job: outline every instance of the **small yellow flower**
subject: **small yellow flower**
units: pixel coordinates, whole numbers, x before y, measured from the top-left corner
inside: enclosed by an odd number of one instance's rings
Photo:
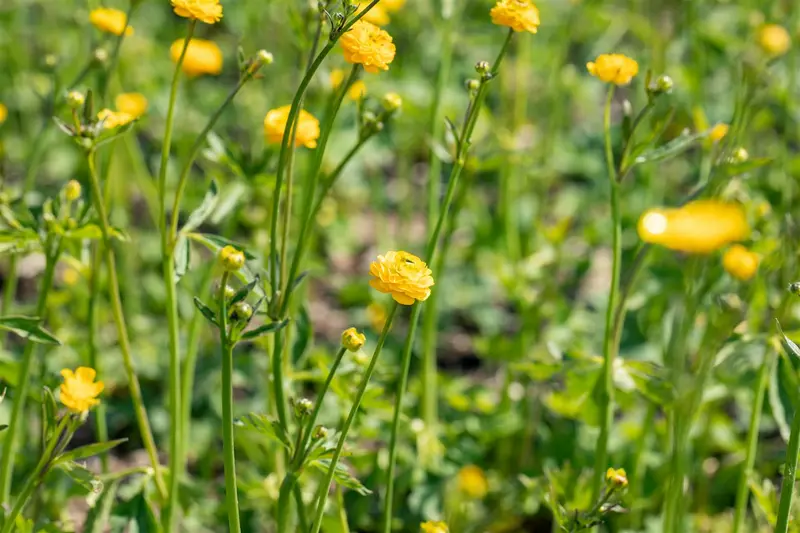
[[[128,36],[133,34],[133,29],[130,25],[126,27],[126,13],[120,10],[109,8],[104,8],[100,7],[91,11],[89,15],[90,23],[100,30],[109,33],[119,36],[124,31]]]
[[[621,468],[617,469],[609,468],[606,473],[606,481],[610,484],[619,488],[627,487],[628,483],[627,475],[625,470]]]
[[[441,521],[427,521],[420,524],[421,533],[449,533],[449,529],[446,523]]]
[[[148,107],[148,102],[145,96],[139,93],[120,93],[115,99],[115,105],[118,111],[129,114],[135,118],[141,117],[146,111]]]
[[[355,327],[351,327],[343,332],[341,342],[343,347],[352,352],[356,352],[366,343],[366,338],[364,334],[357,331]]]
[[[244,253],[229,245],[227,245],[220,250],[219,257],[221,263],[224,269],[230,272],[237,271],[243,267],[246,259]]]
[[[76,180],[70,180],[64,187],[64,193],[67,200],[71,202],[76,200],[80,198],[82,189],[81,184]]]
[[[8,114],[8,110],[6,106],[4,104],[0,103],[0,124],[4,123],[6,121]]]
[[[60,372],[64,380],[60,388],[60,400],[62,404],[72,411],[78,413],[83,412],[100,403],[97,397],[104,389],[104,385],[102,381],[95,382],[96,372],[94,369],[87,367],[78,367],[74,372],[69,369],[64,369]]]
[[[730,247],[723,256],[723,266],[730,275],[742,281],[746,281],[752,278],[755,274],[758,268],[760,260],[758,254],[750,251],[742,245],[737,244]]]
[[[218,46],[212,41],[200,39],[192,39],[189,44],[182,65],[183,72],[190,76],[194,76],[206,74],[217,75],[222,71],[223,61],[222,53]],[[178,39],[170,46],[170,54],[173,62],[177,62],[180,57],[184,44],[184,39]]]
[[[385,10],[391,13],[397,12],[403,8],[407,0],[380,0],[380,2],[378,5],[382,6]]]
[[[388,13],[380,3],[374,6],[364,14],[361,20],[365,21],[378,26],[384,26],[390,23],[391,19]]]
[[[392,92],[385,94],[382,100],[382,104],[385,110],[392,112],[396,111],[402,107],[403,102],[402,98],[399,94]]]
[[[223,9],[218,0],[170,0],[174,10],[175,14],[182,17],[199,20],[207,24],[213,24],[219,21],[223,15]]]
[[[762,50],[768,54],[774,56],[779,56],[785,54],[791,46],[791,38],[787,30],[782,26],[775,24],[769,24],[761,27],[758,33],[757,38],[758,43]]]
[[[724,123],[717,123],[711,130],[708,137],[712,142],[716,143],[722,140],[727,134],[729,130],[729,126]]]
[[[616,85],[627,85],[638,73],[639,67],[636,61],[621,54],[602,54],[596,58],[594,62],[587,63],[587,69],[591,75],[596,77],[602,81],[608,83],[612,83]]]
[[[370,273],[373,277],[369,283],[375,289],[381,292],[390,294],[395,301],[403,305],[411,305],[417,301],[425,301],[430,295],[430,287],[435,284],[430,270],[422,260],[412,254],[402,251],[389,251],[385,255],[380,255],[370,264]]]
[[[361,64],[368,73],[376,73],[380,70],[388,70],[390,64],[395,56],[396,48],[392,41],[392,37],[385,31],[371,23],[359,19],[340,39],[345,60],[353,64]]]
[[[712,252],[730,243],[744,239],[750,233],[743,209],[740,205],[711,200],[701,200],[687,204],[683,207],[671,209],[652,209],[643,214],[639,221],[638,232],[643,241],[658,244],[670,249],[688,253],[704,254]]]
[[[383,330],[387,316],[385,308],[377,302],[373,302],[368,305],[366,311],[367,317],[373,329],[379,331]]]
[[[536,34],[540,23],[540,16],[539,11],[535,4],[529,0],[498,0],[495,6],[491,9],[490,14],[492,22],[496,25],[505,26],[510,28],[517,32],[525,31]]]
[[[136,119],[135,117],[127,113],[114,111],[106,108],[100,111],[97,116],[100,121],[103,121],[103,129],[112,129],[126,125]]]
[[[75,286],[80,280],[80,273],[74,268],[69,267],[65,269],[62,273],[61,278],[64,284],[68,286]]]
[[[301,110],[298,119],[295,134],[295,142],[296,146],[304,146],[311,149],[316,148],[318,139],[320,134],[319,122],[315,117],[305,110]],[[264,131],[267,142],[275,144],[281,144],[285,129],[287,124],[291,106],[287,105],[269,111],[264,120]]]
[[[460,469],[457,475],[457,482],[459,492],[472,499],[483,499],[488,492],[488,482],[484,472],[481,468],[475,465],[469,465]]]

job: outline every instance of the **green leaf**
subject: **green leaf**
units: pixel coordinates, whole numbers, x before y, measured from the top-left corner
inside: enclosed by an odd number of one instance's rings
[[[54,396],[51,390],[46,385],[43,389],[42,408],[43,412],[41,429],[43,438],[43,442],[47,442],[50,438],[50,430],[55,428],[57,424],[57,419],[58,407]]]
[[[218,198],[218,186],[213,179],[200,205],[191,214],[181,230],[181,233],[192,231],[196,229],[202,225],[206,219],[210,216],[217,204]]]
[[[708,136],[709,132],[706,131],[693,134],[685,133],[670,141],[656,148],[646,150],[635,158],[631,164],[630,168],[640,164],[660,161],[674,157],[689,149],[698,141]]]
[[[715,169],[715,173],[721,177],[732,178],[747,173],[751,172],[772,163],[772,158],[753,158],[743,162],[727,162],[720,165]]]
[[[189,267],[191,256],[191,248],[188,239],[183,234],[179,235],[175,245],[174,256],[174,275],[176,283],[185,275]]]
[[[73,462],[100,454],[109,450],[128,440],[127,438],[124,438],[105,442],[90,444],[73,449],[62,454],[55,459],[56,464],[63,462]]]
[[[107,485],[100,496],[88,512],[83,529],[86,533],[104,533],[106,529],[116,497],[120,481],[116,480]]]
[[[250,413],[236,421],[236,425],[244,429],[257,432],[280,444],[291,452],[292,446],[287,434],[279,422],[271,420],[265,415]]]
[[[113,511],[111,532],[115,532],[135,533],[160,533],[160,527],[155,514],[150,504],[141,490],[129,500],[114,507]]]
[[[216,313],[208,306],[204,303],[198,298],[194,296],[194,303],[196,308],[203,314],[206,319],[216,326],[220,326],[219,325],[216,318]]]
[[[209,234],[201,234],[195,233],[194,236],[200,237],[206,241],[206,245],[212,245],[211,248],[217,251],[226,246],[232,246],[244,253],[246,258],[249,260],[257,259],[257,257],[247,250],[242,244],[217,235]]]
[[[798,392],[800,385],[788,354],[781,353],[779,359],[773,367],[770,375],[769,386],[767,393],[768,400],[774,419],[782,438],[787,443],[790,437],[790,423],[798,404]]]
[[[84,239],[97,240],[102,239],[102,230],[97,224],[89,223],[76,229],[67,231],[65,237],[72,239]]]
[[[669,378],[667,370],[663,367],[654,363],[645,361],[627,360],[624,364],[621,369],[632,382],[637,391],[655,403],[662,406],[671,404],[674,399],[675,393]]]
[[[246,299],[246,298],[254,288],[259,283],[260,279],[259,275],[256,275],[251,281],[237,291],[231,299],[228,305],[230,307],[237,303]]]
[[[289,319],[285,319],[281,321],[263,325],[247,331],[242,334],[241,340],[250,340],[271,333],[273,333],[282,329],[289,323]]]
[[[89,492],[98,493],[103,490],[103,483],[91,472],[79,463],[69,461],[65,461],[54,464],[54,466],[67,474],[70,478]]]
[[[372,491],[368,489],[355,477],[350,473],[348,468],[343,463],[337,463],[334,472],[334,479],[336,483],[342,486],[353,490],[363,496],[372,494]],[[326,474],[330,468],[331,463],[331,459],[319,459],[311,462],[309,465]]]
[[[60,345],[61,343],[55,336],[40,325],[41,320],[37,317],[15,316],[8,316],[6,317],[0,317],[0,328],[9,331],[29,340],[43,344]]]

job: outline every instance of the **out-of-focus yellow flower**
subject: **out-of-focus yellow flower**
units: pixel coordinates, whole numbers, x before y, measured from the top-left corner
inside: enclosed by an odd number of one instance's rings
[[[75,268],[69,267],[62,272],[61,278],[64,284],[68,286],[75,286],[80,280],[80,274]]]
[[[427,521],[420,524],[421,533],[449,533],[449,529],[446,523],[441,521]]]
[[[352,352],[358,351],[366,342],[366,338],[364,334],[357,331],[355,327],[350,327],[342,333],[341,343],[343,347]]]
[[[70,410],[77,413],[87,411],[92,407],[101,403],[96,397],[104,390],[104,385],[102,381],[95,382],[96,372],[94,369],[87,367],[78,367],[74,372],[69,369],[64,369],[60,372],[64,380],[60,387],[60,400],[62,404]]]
[[[345,79],[345,71],[341,69],[335,69],[331,71],[329,77],[329,81],[332,89],[337,89]]]
[[[120,93],[115,99],[115,105],[118,111],[129,114],[135,118],[141,117],[146,111],[148,107],[148,102],[145,96],[139,93]]]
[[[406,0],[380,0],[379,5],[383,7],[387,11],[391,13],[397,12],[405,6]]]
[[[643,214],[639,221],[638,230],[640,237],[646,242],[658,244],[673,250],[689,253],[710,253],[730,243],[745,239],[750,231],[741,205],[711,200],[702,200],[689,203],[682,207],[671,209],[652,209]]]
[[[397,303],[404,305],[411,305],[417,301],[425,301],[429,296],[434,282],[431,271],[421,259],[407,252],[401,251],[390,251],[383,255],[379,255],[376,261],[371,262],[370,273],[373,277],[369,283],[375,289],[381,292],[390,294]]]
[[[357,80],[352,83],[348,89],[347,96],[352,100],[359,100],[366,95],[366,84],[361,80]],[[345,72],[340,69],[335,69],[330,73],[329,80],[332,88],[337,89],[340,87],[345,78]]]
[[[730,275],[742,281],[746,281],[752,278],[755,274],[758,268],[760,260],[759,255],[750,251],[742,245],[737,244],[730,247],[723,256],[723,266]]]
[[[388,13],[380,3],[374,6],[364,14],[361,20],[371,23],[378,26],[384,26],[390,23],[391,19]]]
[[[217,75],[222,71],[223,61],[223,56],[221,51],[217,44],[212,41],[200,39],[192,39],[190,41],[181,67],[184,73],[190,76],[194,76],[206,74]],[[173,62],[177,62],[180,57],[185,41],[184,39],[178,39],[170,46],[170,54]]]
[[[300,110],[295,133],[295,145],[310,148],[316,148],[318,139],[320,134],[319,121],[311,114],[304,110]],[[266,139],[269,143],[280,144],[282,141],[285,129],[287,124],[291,106],[287,105],[276,109],[270,110],[267,114],[264,121],[264,130]]]
[[[760,47],[768,54],[773,56],[777,56],[785,54],[791,46],[791,38],[787,30],[782,26],[775,24],[769,24],[761,27],[757,36],[757,40]]]
[[[717,123],[711,130],[709,136],[710,140],[715,143],[721,141],[727,134],[729,130],[729,126],[724,123]]]
[[[71,202],[75,201],[80,198],[82,190],[81,184],[76,180],[72,179],[66,183],[63,189],[66,200]]]
[[[6,106],[4,104],[0,103],[0,124],[4,123],[6,121],[8,114],[8,110]]]
[[[127,113],[115,111],[105,108],[100,111],[97,116],[99,120],[103,121],[103,129],[112,129],[123,126],[135,120],[135,117]]]
[[[385,308],[378,303],[374,302],[368,305],[366,311],[368,319],[373,329],[379,331],[383,329],[387,316]]]
[[[472,499],[483,499],[488,492],[488,482],[484,472],[481,468],[475,465],[469,465],[460,469],[457,475],[457,483],[459,492]]]
[[[388,70],[395,56],[396,48],[392,41],[392,37],[385,31],[371,23],[359,19],[340,39],[345,60],[353,64],[361,64],[368,73],[376,73],[380,70]]]
[[[627,85],[638,73],[639,67],[636,61],[622,54],[602,54],[596,58],[594,62],[587,63],[587,69],[591,75],[596,77],[602,81],[608,83],[612,83],[616,85]]]
[[[491,9],[490,14],[492,22],[496,25],[505,26],[510,28],[517,32],[526,31],[532,33],[537,33],[540,22],[540,16],[539,11],[535,4],[529,0],[498,0],[495,6]]]
[[[628,483],[627,475],[625,470],[621,468],[619,469],[609,468],[606,473],[606,481],[611,485],[621,488],[627,487]]]
[[[126,26],[126,13],[120,10],[112,8],[105,8],[101,7],[91,11],[89,17],[90,23],[100,30],[120,36],[124,30],[126,35],[132,35],[134,31],[131,26]]]
[[[213,24],[219,21],[223,15],[223,9],[218,0],[170,0],[174,10],[175,14],[182,17],[199,20],[207,24]]]
[[[401,108],[403,103],[402,97],[398,93],[391,92],[384,95],[382,102],[384,109],[390,112],[394,112]]]

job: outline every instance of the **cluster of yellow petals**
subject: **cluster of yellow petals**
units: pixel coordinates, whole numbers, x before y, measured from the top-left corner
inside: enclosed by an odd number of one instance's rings
[[[748,236],[749,230],[744,211],[740,205],[712,200],[698,200],[679,208],[667,209],[652,209],[643,214],[639,221],[638,230],[640,237],[647,242],[660,245],[670,249],[687,253],[705,254],[715,251],[730,243],[742,240]]]
[[[727,134],[729,130],[729,126],[724,123],[718,123],[712,127],[709,136],[710,140],[715,143],[721,141]]]
[[[212,75],[218,75],[222,71],[223,59],[222,53],[219,47],[212,41],[200,39],[191,39],[187,48],[185,56],[181,67],[184,73],[190,76],[195,76],[207,74]],[[174,41],[170,48],[170,54],[173,62],[178,62],[185,43],[185,39],[179,39]]]
[[[120,93],[115,99],[115,106],[118,111],[132,116],[135,118],[139,118],[146,113],[148,106],[148,102],[145,96],[140,93],[131,92],[133,93]]]
[[[758,43],[762,50],[768,54],[774,56],[779,56],[784,54],[791,48],[791,37],[786,29],[782,26],[775,24],[768,24],[761,27],[758,33],[757,38]]]
[[[746,281],[752,278],[757,271],[760,261],[759,255],[736,243],[728,249],[723,256],[722,262],[725,270],[732,276],[742,281]]]
[[[103,129],[114,129],[128,124],[137,118],[132,115],[124,112],[110,110],[112,109],[105,108],[100,111],[97,116],[99,120],[103,122]]]
[[[295,135],[295,145],[314,149],[317,145],[317,140],[320,135],[319,121],[311,114],[305,110],[301,110],[298,117]],[[269,111],[264,120],[264,131],[267,142],[274,144],[281,144],[288,120],[291,106],[287,105]]]
[[[389,251],[384,255],[380,255],[370,264],[370,274],[374,277],[370,281],[370,285],[380,292],[390,294],[397,303],[404,305],[411,305],[417,301],[424,301],[429,297],[434,283],[431,271],[423,261],[415,255],[402,251]]]
[[[483,499],[488,492],[488,482],[484,472],[481,468],[475,465],[467,465],[459,470],[457,477],[458,490],[463,495],[473,499]]]
[[[394,60],[396,49],[391,36],[385,31],[371,23],[359,20],[339,39],[342,47],[345,60],[353,64],[361,64],[367,72],[375,73],[381,70],[388,70],[390,63]]]
[[[427,521],[420,524],[421,532],[424,533],[449,533],[449,529],[446,523],[441,521]]]
[[[495,6],[491,9],[490,14],[492,21],[495,25],[506,26],[517,32],[526,31],[532,33],[537,33],[540,22],[540,16],[539,11],[535,4],[529,0],[498,0]]]
[[[608,468],[606,474],[606,478],[607,482],[618,487],[623,488],[627,486],[628,482],[627,475],[625,470],[621,468],[620,469]]]
[[[170,0],[176,15],[186,18],[195,19],[208,24],[213,24],[221,20],[223,13],[223,9],[218,0]]]
[[[89,15],[90,23],[100,30],[109,33],[119,36],[125,31],[125,35],[133,35],[133,29],[130,25],[126,27],[126,13],[120,10],[112,8],[105,8],[101,7],[92,10]]]
[[[64,380],[60,388],[60,400],[62,404],[72,411],[78,413],[87,411],[92,407],[101,403],[97,398],[104,388],[104,385],[102,381],[95,382],[96,372],[94,369],[87,367],[78,367],[74,372],[69,369],[64,369],[60,372]]]
[[[606,83],[612,83],[616,85],[627,85],[638,74],[639,68],[638,63],[634,60],[622,54],[602,54],[596,58],[594,62],[587,63],[587,69],[591,75],[596,77]]]

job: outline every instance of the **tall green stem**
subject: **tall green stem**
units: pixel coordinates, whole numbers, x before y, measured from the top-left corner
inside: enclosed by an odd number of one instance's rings
[[[398,303],[393,303],[388,315],[372,357],[362,378],[351,409],[340,431],[339,438],[326,475],[319,487],[316,499],[317,504],[314,520],[311,529],[311,533],[319,533],[321,526],[330,486],[333,480],[335,471],[342,453],[345,442],[359,409],[361,403],[389,332],[398,307]]]
[[[790,439],[788,445],[782,483],[776,528],[774,533],[787,533],[794,490],[798,459],[798,455],[800,452],[800,410],[797,410],[794,415],[791,428]]]
[[[611,106],[616,85],[610,84],[608,91],[604,112],[605,153],[610,189],[610,203],[612,219],[612,276],[606,312],[603,348],[603,368],[599,392],[600,412],[600,433],[596,445],[594,471],[593,500],[598,498],[603,485],[603,473],[607,467],[607,453],[609,435],[613,419],[614,399],[613,367],[616,354],[613,331],[615,308],[618,297],[622,254],[621,245],[621,220],[619,190],[619,184],[614,160],[611,136]]]

